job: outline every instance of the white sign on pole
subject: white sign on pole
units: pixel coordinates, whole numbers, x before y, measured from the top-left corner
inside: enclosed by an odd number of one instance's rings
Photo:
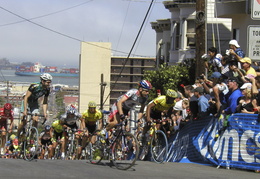
[[[252,60],[256,60],[260,61],[260,26],[248,26],[248,33],[247,31],[248,37],[248,57],[252,59]]]
[[[251,0],[251,18],[254,20],[260,20],[260,0]]]

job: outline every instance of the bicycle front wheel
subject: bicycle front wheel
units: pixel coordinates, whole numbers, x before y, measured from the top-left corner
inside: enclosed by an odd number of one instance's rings
[[[126,170],[133,166],[135,163],[139,155],[139,145],[138,141],[134,135],[130,133],[126,133],[119,136],[114,143],[112,149],[112,154],[111,159],[116,168],[122,170]]]
[[[99,164],[104,157],[104,153],[106,145],[106,140],[104,136],[99,133],[102,131],[98,130],[94,132],[89,143],[86,148],[86,152],[89,156],[89,159],[90,163],[95,164]]]
[[[24,159],[30,161],[36,158],[37,157],[38,145],[38,131],[35,127],[31,127],[33,128],[30,128],[26,135],[25,141],[24,141],[23,145]]]
[[[150,147],[151,151],[152,159],[157,163],[161,163],[165,161],[167,156],[168,150],[168,143],[167,138],[164,132],[160,130],[156,130],[155,133],[152,138],[151,141]]]

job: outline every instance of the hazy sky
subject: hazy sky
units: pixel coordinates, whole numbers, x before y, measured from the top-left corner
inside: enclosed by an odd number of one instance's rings
[[[0,59],[5,58],[12,62],[24,62],[29,61],[36,62],[40,61],[43,65],[68,66],[73,67],[78,66],[78,62],[80,51],[80,41],[93,42],[111,42],[113,50],[125,52],[125,54],[113,52],[114,55],[122,55],[127,56],[132,46],[143,21],[151,1],[152,0],[59,0],[0,0]],[[156,49],[155,47],[156,33],[151,27],[150,23],[159,19],[170,18],[170,12],[166,9],[162,3],[163,0],[156,0],[153,5],[145,25],[134,49],[133,54],[148,56],[155,56]]]

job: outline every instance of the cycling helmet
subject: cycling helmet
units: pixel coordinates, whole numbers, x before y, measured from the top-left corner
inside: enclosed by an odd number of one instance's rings
[[[139,86],[145,89],[152,89],[152,86],[150,82],[146,80],[143,80],[139,82]]]
[[[11,110],[12,109],[12,105],[10,103],[6,103],[4,106],[4,109],[7,110]]]
[[[88,105],[88,107],[93,107],[93,108],[97,106],[97,105],[94,101],[90,101]]]
[[[10,140],[14,140],[16,137],[15,133],[14,135],[13,133],[10,137]]]
[[[76,114],[77,112],[77,111],[74,105],[69,105],[68,107],[67,105],[66,113],[69,114]]]
[[[48,132],[51,128],[51,126],[47,125],[45,127],[46,132],[47,130]]]
[[[178,95],[176,91],[171,89],[169,89],[166,91],[166,95],[167,97],[176,98],[178,97]]]
[[[52,77],[49,73],[43,73],[40,77],[41,80],[48,81],[52,81],[53,78]]]

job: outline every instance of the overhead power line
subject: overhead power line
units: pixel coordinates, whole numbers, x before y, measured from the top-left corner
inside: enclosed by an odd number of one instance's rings
[[[65,37],[79,42],[81,42],[83,41],[79,39],[68,35],[57,31],[44,26],[40,24],[34,22],[29,19],[23,17],[5,8],[1,6],[0,5],[0,9],[1,9],[7,12],[24,20],[25,21],[29,22],[44,29],[52,32]],[[90,45],[91,45],[104,49],[110,50],[114,52],[117,52],[123,54],[129,54],[126,52],[121,51],[108,48],[103,47],[89,42],[84,42],[86,43]],[[141,57],[145,57],[147,56],[139,55],[134,55],[137,56]]]
[[[109,93],[102,105],[103,106],[107,100],[111,93],[111,92],[115,87],[115,86],[117,83],[125,67],[125,66],[127,63],[132,52],[139,37],[139,35],[140,35],[144,25],[149,14],[151,8],[153,4],[154,0],[152,0],[147,11],[142,23],[136,37],[134,42],[125,61],[125,63],[124,63],[122,68],[114,84],[111,88]]]
[[[0,25],[0,27],[2,27],[16,24],[20,23],[25,22],[28,20],[33,20],[45,17],[56,14],[72,9],[83,5],[88,3],[94,0],[90,0],[85,2],[84,2],[77,5],[72,6],[68,8],[63,9],[58,11],[43,15],[32,18],[30,18],[26,20],[25,19],[23,20],[10,23]]]

